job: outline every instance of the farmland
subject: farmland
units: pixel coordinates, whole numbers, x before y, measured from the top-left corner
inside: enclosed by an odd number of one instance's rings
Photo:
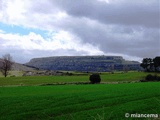
[[[70,83],[89,82],[89,74],[84,74],[82,75],[75,73],[71,76],[21,76],[21,74],[17,77],[9,77],[5,78],[1,76],[0,79],[0,107],[1,105],[0,114],[0,120],[29,120],[45,120],[47,119],[62,120],[112,120],[116,119],[120,120],[127,119],[131,119],[131,117],[125,119],[125,113],[134,114],[138,113],[141,114],[160,114],[160,82],[147,82],[141,83],[136,81],[144,78],[147,74],[143,72],[132,72],[124,73],[118,72],[113,74],[109,73],[101,73],[102,83],[108,83],[106,84],[94,84],[96,85],[88,84],[85,85],[83,84],[78,85]],[[66,85],[56,85],[60,83],[69,83]],[[120,84],[110,84],[112,83],[122,83]]]
[[[79,75],[79,73],[77,76],[77,73],[75,73],[71,76],[28,76],[22,77],[24,76],[13,77],[9,77],[5,78],[1,76],[0,79],[0,86],[13,86],[11,85],[18,86],[23,86],[38,85],[53,84],[70,83],[85,82],[89,82],[89,76],[90,74]],[[139,72],[127,72],[129,73],[116,72],[115,74],[107,73],[101,73],[101,82],[104,83],[110,83],[115,82],[119,83],[128,82],[133,82],[138,81],[145,78],[144,77],[149,73]],[[19,72],[18,74],[20,74]]]
[[[86,85],[72,85],[50,86],[37,86],[5,87],[0,87],[0,107],[1,105],[0,114],[1,114],[0,119],[3,120],[11,120],[9,119],[18,120],[24,120],[31,119],[29,120],[41,119],[68,120],[98,120],[111,119],[109,120],[116,119],[125,119],[125,113],[137,113],[144,114],[142,113],[152,114],[156,114],[160,113],[160,83],[158,82],[151,83],[137,83],[115,84],[108,84]]]

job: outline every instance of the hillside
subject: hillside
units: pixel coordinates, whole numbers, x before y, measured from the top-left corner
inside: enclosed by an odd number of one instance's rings
[[[12,70],[19,71],[31,71],[35,69],[36,68],[29,67],[19,63],[14,62],[14,64],[12,66]],[[2,61],[3,61],[0,57],[0,67],[2,65]]]
[[[35,68],[29,67],[22,64],[16,63],[15,62],[12,66],[12,70],[21,71],[30,71],[35,70]]]
[[[32,59],[27,63],[25,65],[34,67],[45,70],[57,70],[74,71],[86,71],[84,72],[91,71],[97,71],[102,72],[116,70],[125,70],[123,69],[132,70],[139,70],[140,68],[140,63],[135,61],[127,61],[120,56],[60,56],[56,57],[52,57],[38,58],[34,58]]]

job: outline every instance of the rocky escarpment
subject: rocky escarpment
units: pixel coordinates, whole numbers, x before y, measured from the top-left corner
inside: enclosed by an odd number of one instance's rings
[[[54,57],[36,58],[32,59],[27,63],[25,65],[34,67],[45,70],[57,70],[74,71],[100,71],[100,72],[118,70],[139,70],[140,68],[140,63],[135,61],[127,61],[122,58],[124,57],[118,56],[57,56],[59,57]]]

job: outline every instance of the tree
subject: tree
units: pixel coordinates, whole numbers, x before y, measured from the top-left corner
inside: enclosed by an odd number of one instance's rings
[[[150,72],[159,72],[160,70],[160,56],[158,56],[153,59],[149,58],[145,58],[143,59],[141,64],[139,65],[145,69],[145,71]]]
[[[4,76],[5,78],[9,73],[9,69],[10,71],[13,64],[12,58],[10,54],[5,54],[1,60],[0,69],[0,70]]]
[[[158,57],[160,56],[156,57],[153,59],[155,71],[157,72],[158,70],[159,67],[160,69],[160,57]]]
[[[153,67],[153,60],[150,58],[145,58],[141,61],[143,62],[139,65],[142,67],[148,72],[150,72],[152,67]]]
[[[99,83],[100,83],[101,79],[99,74],[92,74],[92,76],[91,74],[89,78],[92,84]]]

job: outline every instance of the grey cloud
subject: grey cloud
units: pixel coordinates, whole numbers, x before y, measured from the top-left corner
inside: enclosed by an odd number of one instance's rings
[[[95,0],[87,0],[76,1],[70,0],[66,1],[62,0],[58,0],[60,1],[53,2],[54,5],[59,6],[62,10],[67,12],[71,17],[67,20],[65,20],[58,26],[76,35],[81,38],[84,43],[88,43],[99,46],[100,50],[104,51],[106,53],[110,52],[113,53],[125,54],[133,56],[142,57],[154,57],[160,54],[160,48],[159,50],[160,42],[160,10],[159,5],[160,5],[158,0],[147,1],[141,0],[128,1],[126,0],[114,1],[109,4],[104,4],[103,2],[99,2]],[[92,21],[92,20],[96,22],[93,28],[87,21],[87,19]]]
[[[69,16],[68,18],[58,22],[59,23],[50,22],[50,25],[56,27],[54,28],[65,30],[77,36],[81,39],[83,43],[88,43],[98,47],[105,53],[115,53],[128,55],[132,56],[143,57],[154,57],[160,54],[160,48],[159,50],[160,42],[160,7],[159,0],[145,1],[147,0],[136,0],[132,1],[124,0],[114,0],[107,4],[103,2],[99,2],[96,0],[55,0],[48,2],[47,0],[46,5],[48,7],[44,7],[36,6],[44,11],[43,9],[46,8],[48,11],[48,13],[44,12],[47,14],[54,13],[55,10],[65,11]],[[64,53],[67,54],[67,52]]]
[[[124,26],[120,25],[112,26],[106,26],[108,25],[101,26],[97,25],[93,28],[86,24],[79,24],[76,26],[71,28],[74,29],[71,31],[82,39],[84,43],[88,42],[89,43],[96,46],[99,46],[99,49],[103,51],[105,53],[116,53],[130,55],[130,56],[145,57],[154,57],[158,55],[160,55],[160,48],[159,50],[160,42],[160,31],[156,29],[137,27]]]
[[[58,0],[60,1],[56,1],[56,5],[58,5],[63,10],[67,11],[68,14],[73,16],[76,17],[85,17],[96,20],[102,22],[106,24],[114,24],[133,25],[138,25],[150,27],[160,27],[160,20],[159,22],[160,13],[159,15],[160,5],[159,0],[146,1],[142,0],[135,0],[133,1],[123,0],[120,2],[114,1],[108,4],[104,4],[103,2],[99,2],[96,0],[80,0],[76,1],[70,0],[64,1],[66,0]],[[55,0],[54,3],[55,5]]]
[[[52,5],[50,0],[35,0],[33,1],[31,6],[29,6],[29,10],[33,12],[34,13],[40,13],[44,15],[45,17],[45,14],[51,14],[52,13],[53,14],[57,12],[58,11],[60,10],[53,4]]]

